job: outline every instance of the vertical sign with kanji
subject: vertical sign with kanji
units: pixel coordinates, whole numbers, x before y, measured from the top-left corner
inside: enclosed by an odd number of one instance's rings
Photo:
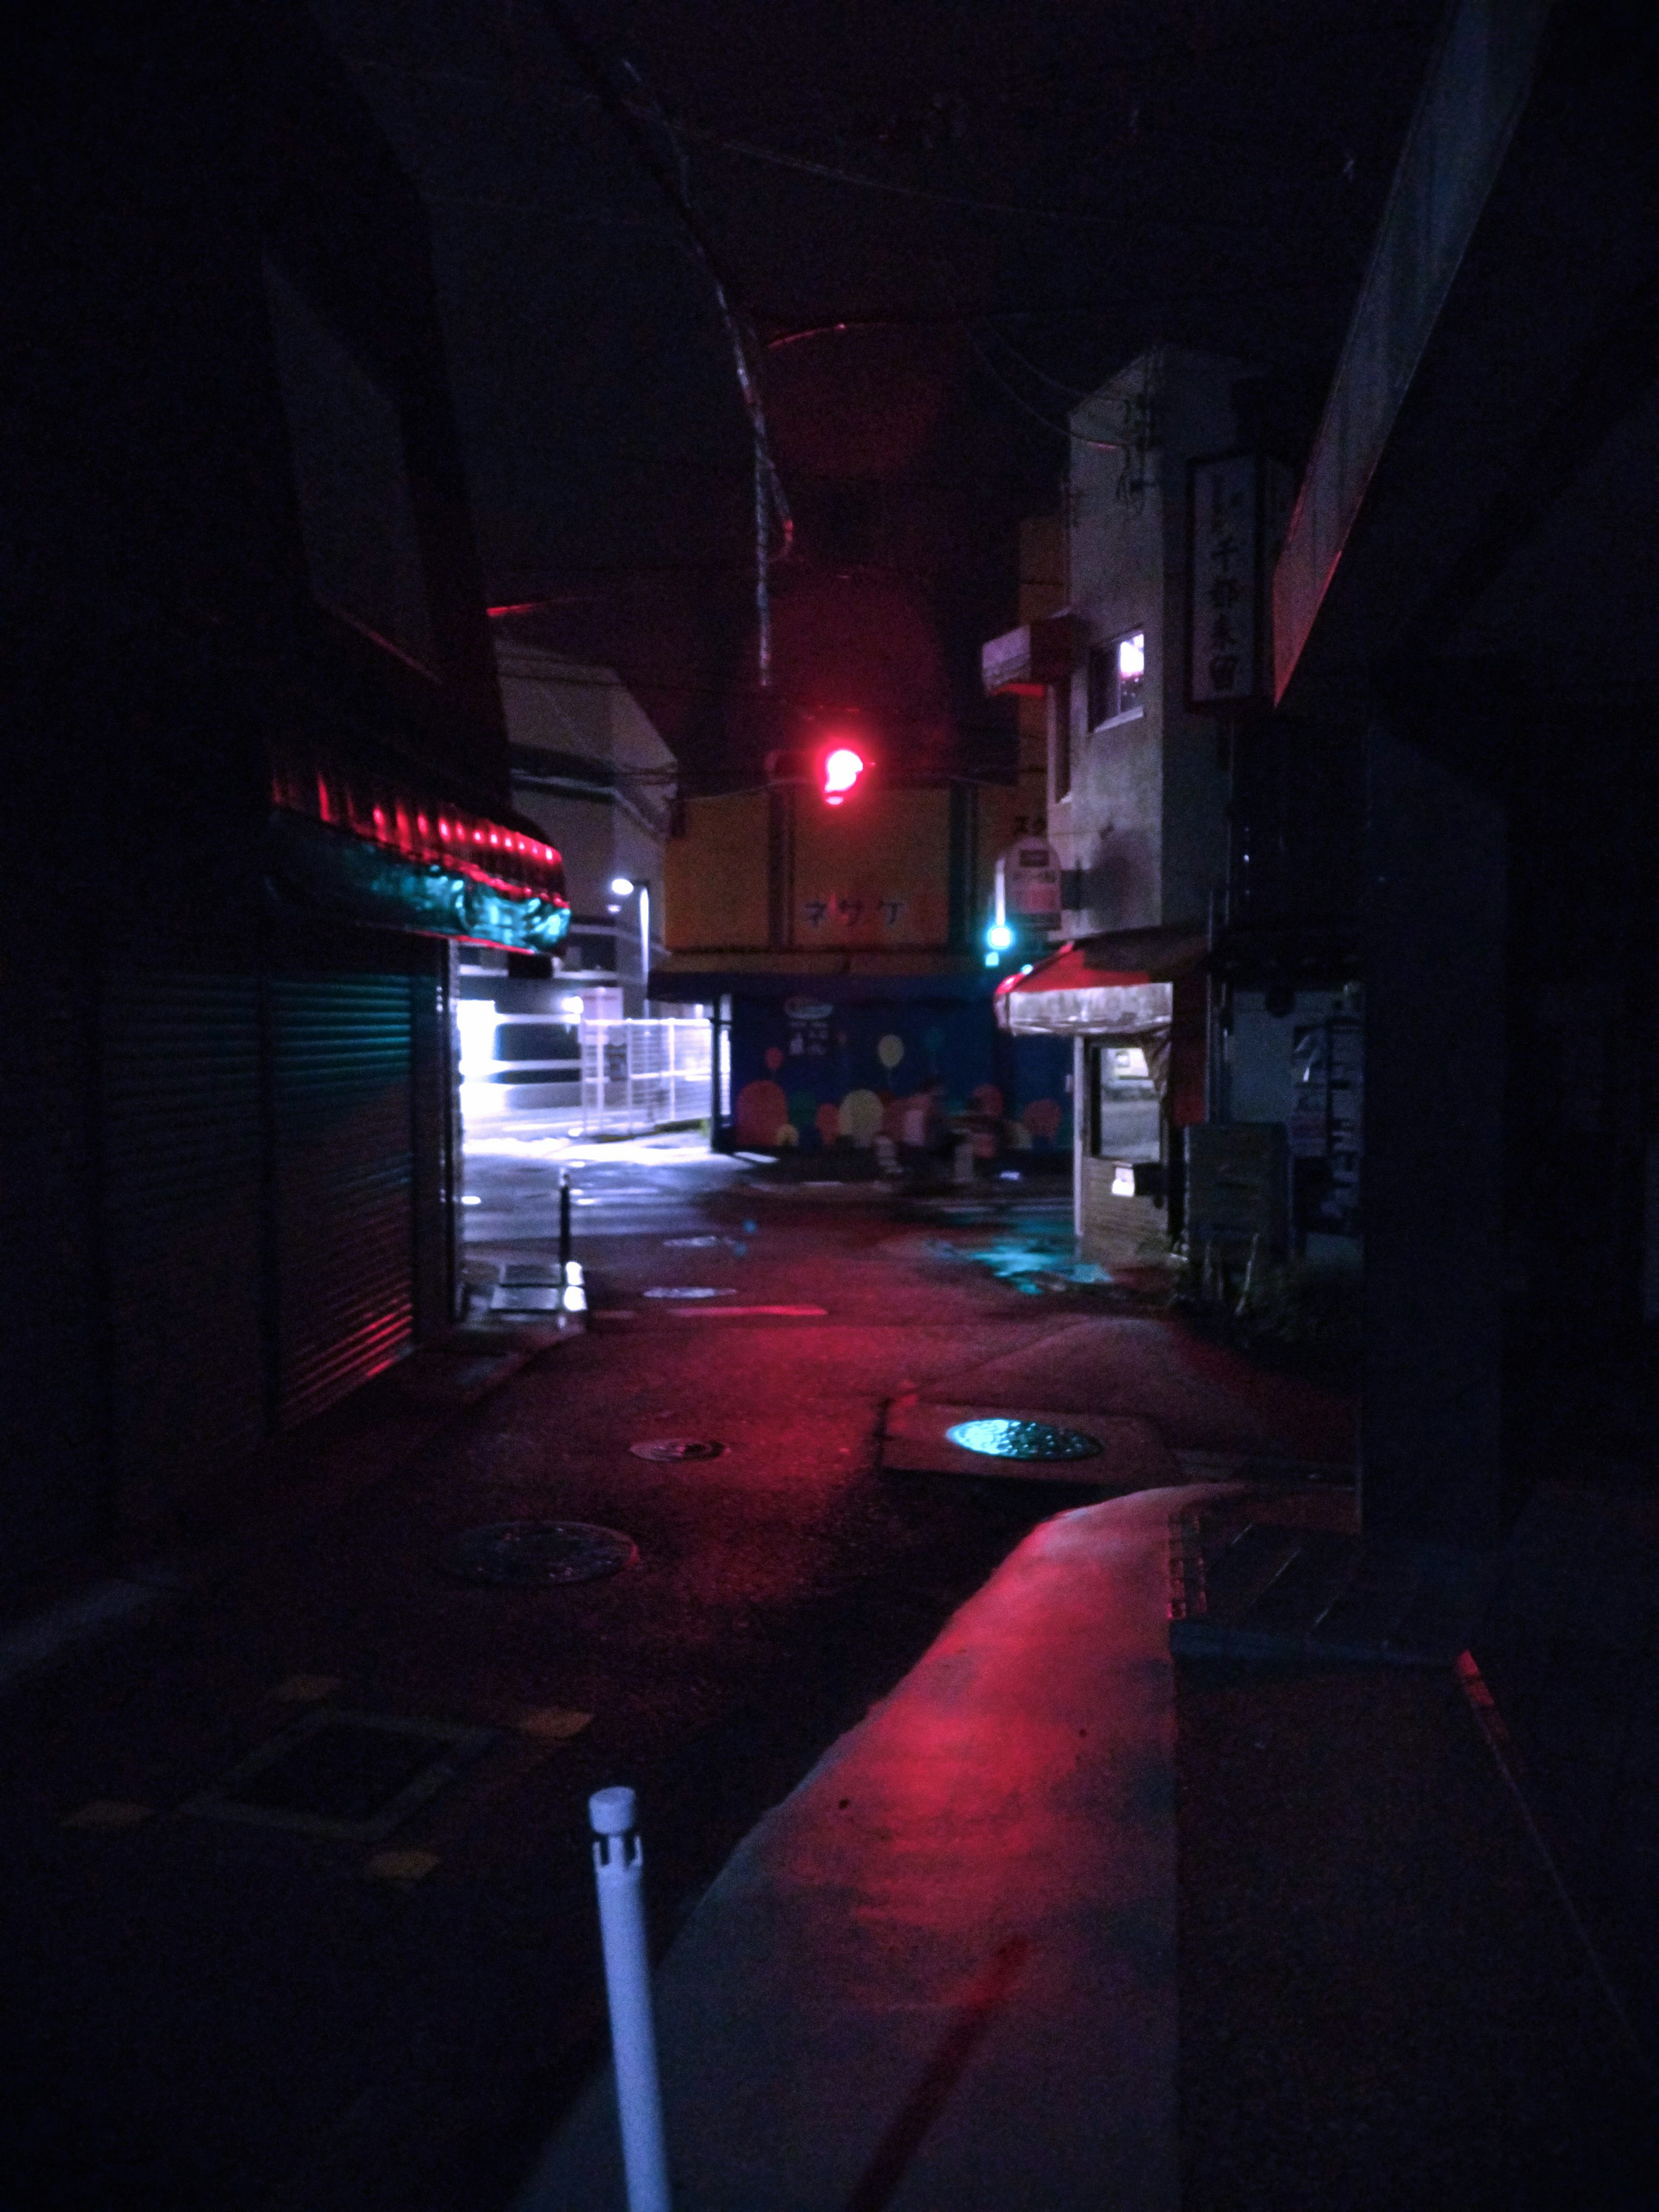
[[[1195,461],[1189,467],[1188,704],[1194,708],[1214,708],[1255,701],[1260,695],[1265,660],[1261,635],[1260,467],[1256,455],[1246,453]]]

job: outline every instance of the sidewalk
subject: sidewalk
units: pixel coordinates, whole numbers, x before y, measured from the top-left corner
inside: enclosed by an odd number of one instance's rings
[[[1167,1633],[1169,1527],[1184,1508],[1219,1493],[1187,1486],[1083,1508],[1039,1528],[958,1614],[918,1667],[740,1846],[667,1958],[656,1988],[666,2125],[677,2212],[1274,2212],[1650,2206],[1651,2106],[1645,2081],[1585,1946],[1450,1671],[1170,1662]],[[517,2212],[611,2212],[623,2203],[613,2086],[602,2076],[550,2147]]]
[[[1268,1376],[1241,1400],[1238,1367],[1188,1344],[1175,1361],[1152,1358],[1153,1323],[1082,1322],[896,1402],[884,1425],[885,1466],[1052,1480],[1061,1469],[988,1466],[939,1438],[963,1411],[1063,1409],[1108,1445],[1074,1475],[1130,1491],[1041,1525],[955,1617],[918,1666],[742,1844],[672,1949],[658,1977],[658,2021],[676,2212],[1274,2212],[1650,2206],[1651,2078],[1631,2036],[1628,2004],[1505,1769],[1503,1735],[1473,1668],[1170,1656],[1171,1569],[1184,1521],[1206,1504],[1333,1528],[1343,1522],[1340,1461],[1287,1489],[1294,1456],[1341,1449],[1341,1422],[1320,1395]],[[623,2203],[613,2084],[602,2074],[549,2146],[517,2212],[608,2212]],[[1527,1591],[1536,1615],[1559,1606],[1606,1530],[1555,1505],[1547,1517],[1557,1570],[1540,1577],[1534,1516],[1504,1562],[1505,1622]],[[1179,1484],[1195,1467],[1248,1480]]]
[[[1180,1490],[1088,1507],[1037,1529],[957,1615],[921,1662],[745,1840],[696,1912],[659,1977],[658,2004],[666,2124],[678,2204],[686,2212],[895,2212],[1041,2205],[1045,2212],[1176,2211],[1176,2018],[1174,1680],[1166,1643],[1166,1525]],[[622,2202],[613,2089],[603,2081],[583,2101],[521,2202],[521,2212],[608,2212]]]
[[[787,1224],[679,1254],[655,1234],[606,1243],[593,1267],[627,1314],[537,1358],[538,1331],[475,1328],[380,1380],[294,1443],[198,1548],[121,1561],[104,1637],[48,1669],[39,1624],[17,1626],[18,1692],[0,1711],[21,1782],[0,1806],[9,1879],[0,1927],[21,2000],[1,2054],[27,2118],[0,2172],[58,2158],[71,2177],[40,2212],[435,2212],[508,2203],[553,2133],[538,2212],[599,2203],[616,2158],[605,2109],[586,1795],[616,1780],[640,1786],[681,2212],[956,2212],[1084,2204],[1188,2212],[1470,2212],[1649,2204],[1630,2149],[1639,2081],[1617,2014],[1454,1670],[1170,1657],[1171,1547],[1186,1502],[1297,1496],[1340,1516],[1352,1408],[1146,1316],[1045,1302],[857,1219]],[[1498,1669],[1499,1647],[1532,1662],[1565,1637],[1585,1666],[1542,1668],[1551,1741],[1575,1752],[1562,1802],[1595,1768],[1628,1850],[1621,1899],[1644,1910],[1656,1641],[1652,1530],[1572,1495],[1546,1500],[1516,1534],[1479,1658],[1525,1753],[1534,1719]],[[214,1821],[191,1806],[309,1709],[483,1733],[483,1754],[392,1834],[361,1838]],[[489,1591],[446,1580],[433,1562],[448,1534],[529,1511],[620,1527],[640,1545],[637,1568],[566,1592]],[[960,1408],[1057,1412],[1108,1445],[1066,1490],[933,1454]],[[681,1326],[645,1290],[678,1267],[748,1301],[798,1296],[807,1270],[829,1317]],[[1654,1954],[1588,1910],[1564,1855],[1569,1889],[1631,2015]],[[631,1455],[639,1437],[720,1437],[724,1456],[676,1468]],[[907,1423],[933,1473],[876,1462]]]

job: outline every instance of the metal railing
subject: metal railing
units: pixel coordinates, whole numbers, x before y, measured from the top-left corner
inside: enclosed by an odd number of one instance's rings
[[[631,1019],[585,1022],[580,1032],[582,1132],[585,1135],[643,1133],[666,1124],[702,1120],[711,1114],[712,1028],[705,1019]]]

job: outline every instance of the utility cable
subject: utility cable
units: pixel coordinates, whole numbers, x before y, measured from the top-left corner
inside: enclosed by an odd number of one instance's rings
[[[964,323],[963,334],[988,375],[1021,410],[1051,433],[1089,449],[1123,453],[1129,450],[1123,442],[1094,439],[1072,430],[1068,425],[1058,423],[1033,406],[1006,380]]]
[[[712,241],[681,184],[659,158],[642,124],[651,119],[667,128],[659,108],[654,115],[628,101],[615,85],[600,54],[575,24],[562,0],[542,0],[542,6],[558,40],[620,131],[634,156],[667,200],[710,283],[732,350],[738,383],[750,422],[755,458],[756,585],[758,676],[762,690],[769,690],[772,681],[769,565],[772,556],[772,525],[775,517],[786,555],[793,541],[793,519],[770,447],[758,383],[750,356],[750,340],[732,304],[733,294]]]
[[[999,331],[993,330],[992,333],[1004,349],[1030,374],[1063,396],[1079,402],[1092,397],[1091,392],[1073,386],[1053,376],[1030,360]]]
[[[793,521],[770,450],[756,367],[750,360],[750,346],[757,342],[751,324],[740,325],[729,303],[722,281],[714,276],[714,291],[732,348],[738,380],[750,418],[753,437],[753,483],[757,665],[762,689],[770,686],[772,663],[771,601],[769,569],[772,555],[771,527],[775,514],[782,533],[786,554],[793,538]],[[679,204],[690,208],[689,165],[672,125],[631,62],[623,64],[647,104],[642,112],[659,128],[668,141],[678,172]]]

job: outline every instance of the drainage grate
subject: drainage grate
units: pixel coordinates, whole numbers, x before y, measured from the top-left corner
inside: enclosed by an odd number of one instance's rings
[[[648,1461],[677,1462],[682,1462],[710,1461],[722,1455],[726,1448],[721,1443],[708,1439],[678,1438],[659,1438],[635,1442],[628,1448],[631,1454]]]
[[[494,1740],[495,1730],[331,1710],[318,1710],[252,1753],[223,1778],[180,1807],[184,1812],[356,1842],[379,1840],[456,1777],[461,1765]]]
[[[556,1586],[598,1579],[615,1574],[638,1557],[634,1541],[623,1533],[592,1524],[537,1520],[515,1520],[475,1528],[453,1541],[437,1561],[443,1572],[465,1581],[515,1587]]]
[[[1046,1423],[1008,1419],[977,1419],[956,1425],[946,1431],[947,1441],[966,1450],[993,1457],[1028,1461],[1074,1461],[1099,1455],[1105,1449],[1099,1439],[1089,1434]]]

